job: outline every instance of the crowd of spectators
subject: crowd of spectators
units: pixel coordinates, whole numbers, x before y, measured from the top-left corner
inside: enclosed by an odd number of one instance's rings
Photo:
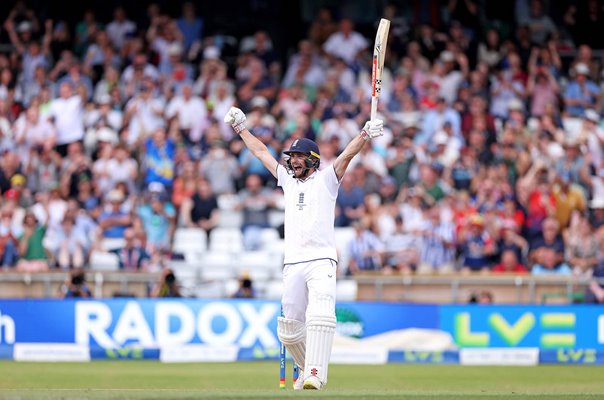
[[[40,20],[24,1],[18,1],[3,25],[11,51],[0,54],[0,257],[3,267],[32,270],[88,268],[90,253],[115,239],[122,269],[158,271],[171,253],[173,232],[180,226],[197,227],[209,232],[220,223],[219,197],[240,196],[239,210],[243,211],[245,248],[255,249],[258,229],[269,225],[266,211],[277,206],[280,192],[271,176],[221,119],[232,105],[247,113],[249,128],[278,158],[295,138],[307,137],[319,143],[324,168],[334,159],[369,117],[372,38],[355,29],[355,20],[332,8],[322,7],[308,25],[307,36],[293,45],[285,63],[280,59],[266,30],[239,39],[237,56],[230,64],[222,56],[225,43],[202,28],[209,15],[198,15],[193,2],[183,2],[181,15],[167,15],[156,2],[146,6],[146,24],[136,23],[121,6],[115,7],[111,21],[100,21],[91,9],[72,27],[65,21]],[[350,274],[371,270],[387,273],[503,272],[589,276],[604,266],[604,154],[602,37],[593,33],[603,25],[604,9],[602,1],[569,2],[560,20],[551,18],[547,0],[519,0],[514,3],[514,18],[505,24],[485,18],[476,0],[451,0],[440,4],[438,25],[414,18],[397,2],[388,3],[381,14],[392,21],[378,112],[385,123],[385,135],[367,145],[351,164],[343,180],[337,202],[336,227],[355,227],[355,237],[349,244],[350,262],[340,272]],[[604,290],[593,288],[598,301],[604,301]]]

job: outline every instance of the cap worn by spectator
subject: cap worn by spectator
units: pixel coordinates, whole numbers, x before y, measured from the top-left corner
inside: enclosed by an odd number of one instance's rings
[[[586,64],[582,63],[578,63],[575,67],[575,72],[579,75],[589,75],[589,68]]]
[[[19,192],[13,188],[9,189],[4,193],[4,198],[7,200],[18,200],[19,198]]]
[[[407,130],[408,129],[417,129],[420,127],[418,118],[406,116],[401,118],[400,119],[403,129]]]
[[[97,104],[100,105],[104,105],[111,104],[111,96],[108,94],[103,94],[102,96],[101,94],[97,100]]]
[[[250,103],[251,108],[262,107],[260,108],[265,108],[269,105],[268,101],[265,97],[261,96],[256,96],[254,97],[253,97]]]
[[[21,174],[16,174],[12,176],[10,180],[10,183],[12,187],[17,186],[24,186],[26,181],[26,178]]]
[[[164,185],[160,182],[151,182],[148,184],[147,191],[148,191],[150,200],[157,200],[161,201],[166,200],[166,190]]]
[[[443,62],[451,62],[455,61],[455,57],[454,54],[450,51],[446,50],[440,53],[440,60]]]
[[[168,50],[168,54],[171,56],[179,56],[183,53],[183,49],[181,44],[179,43],[173,43],[169,45]]]
[[[566,138],[566,139],[563,144],[563,147],[566,148],[579,148],[580,146],[580,144],[577,139],[573,138]]]
[[[590,208],[595,209],[604,209],[604,198],[602,197],[596,197],[590,201]]]
[[[97,140],[110,143],[115,144],[118,142],[118,137],[116,132],[112,129],[108,127],[102,127],[97,130]]]
[[[203,58],[207,60],[209,59],[214,60],[215,60],[219,59],[220,55],[220,50],[215,46],[209,46],[204,49],[203,54]]]
[[[33,27],[32,23],[29,21],[23,21],[19,23],[16,28],[16,31],[20,33],[27,32],[31,31]]]
[[[260,123],[261,125],[270,129],[274,129],[276,123],[272,116],[269,115],[265,115],[261,118]]]
[[[524,110],[524,106],[521,100],[517,99],[518,98],[514,98],[510,100],[508,104],[508,111],[522,111]]]
[[[389,186],[396,185],[396,181],[392,176],[388,175],[387,175],[382,178],[381,183],[384,186]]]
[[[122,202],[124,199],[124,195],[121,190],[113,189],[107,194],[106,199],[107,201],[112,202]]]
[[[434,135],[433,142],[437,145],[446,145],[448,141],[448,137],[446,133],[443,131],[439,131]]]
[[[586,109],[584,113],[584,118],[587,120],[597,124],[598,122],[599,124],[600,117],[596,111],[592,109]]]
[[[470,225],[475,226],[483,226],[484,224],[484,219],[482,215],[478,214],[475,214],[471,216],[469,220]]]
[[[149,192],[150,193],[154,193],[159,194],[164,193],[165,187],[161,182],[150,182],[148,185],[147,189]]]

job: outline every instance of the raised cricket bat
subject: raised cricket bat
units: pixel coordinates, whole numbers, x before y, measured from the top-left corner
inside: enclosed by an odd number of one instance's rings
[[[373,55],[372,74],[372,84],[371,117],[373,121],[376,117],[378,101],[381,89],[382,81],[382,75],[387,44],[388,32],[389,34],[390,21],[383,18],[380,21],[375,40]]]

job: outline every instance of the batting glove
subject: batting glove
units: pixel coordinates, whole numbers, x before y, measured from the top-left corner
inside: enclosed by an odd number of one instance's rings
[[[245,114],[238,108],[232,106],[227,113],[224,118],[224,122],[231,125],[235,131],[238,135],[242,130],[246,128],[245,124],[246,118]]]
[[[361,135],[365,141],[367,141],[373,138],[383,135],[384,131],[383,124],[383,120],[379,119],[374,119],[376,120],[371,120],[366,122],[361,132]]]

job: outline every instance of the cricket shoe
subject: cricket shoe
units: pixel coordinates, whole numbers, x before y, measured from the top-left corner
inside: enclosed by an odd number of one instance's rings
[[[306,390],[321,390],[322,384],[319,378],[313,375],[310,376],[304,380],[303,389]]]

